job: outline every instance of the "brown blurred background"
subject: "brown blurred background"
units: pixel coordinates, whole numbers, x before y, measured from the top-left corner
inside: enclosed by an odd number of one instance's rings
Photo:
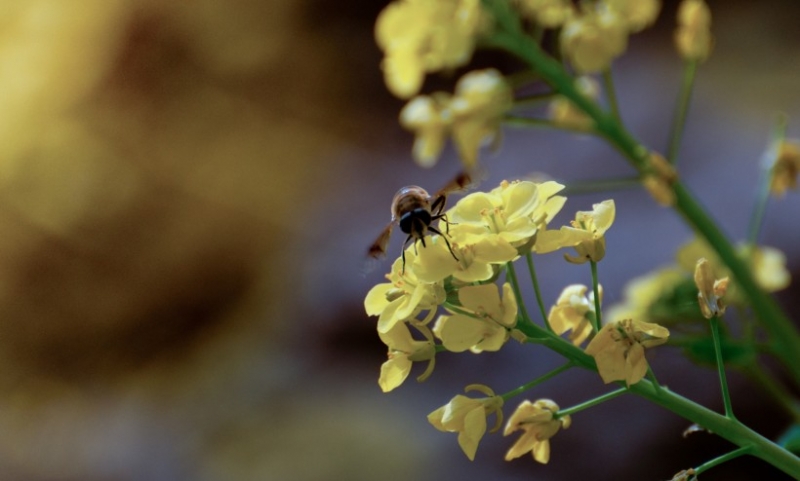
[[[430,428],[424,417],[470,383],[482,381],[503,392],[559,364],[557,356],[513,345],[497,354],[440,356],[434,376],[425,384],[408,383],[389,395],[380,394],[376,381],[385,351],[362,307],[363,296],[390,264],[361,276],[365,248],[388,220],[390,199],[398,187],[414,182],[434,190],[460,167],[451,150],[434,170],[422,171],[409,160],[411,137],[395,124],[402,103],[384,91],[371,26],[384,3],[263,0],[4,0],[0,6],[0,453],[0,479],[16,481],[154,481],[538,479],[662,479],[725,451],[727,445],[705,433],[682,439],[685,422],[637,399],[620,399],[575,417],[573,427],[556,437],[549,467],[526,459],[506,464],[501,457],[513,439],[486,437],[473,464],[460,453],[455,437]],[[711,2],[717,50],[700,72],[682,155],[683,176],[734,237],[744,235],[757,165],[777,109],[792,115],[789,134],[800,137],[800,6],[792,0],[764,2]],[[668,1],[656,28],[632,38],[629,54],[614,65],[625,121],[646,143],[663,150],[681,70],[670,42],[676,3]],[[620,299],[623,282],[668,261],[689,233],[674,213],[656,208],[644,193],[637,191],[572,197],[562,218],[612,194],[620,209],[601,271],[609,303]],[[602,144],[557,133],[508,131],[500,154],[486,156],[489,184],[539,171],[566,181],[630,174],[626,165]],[[714,407],[720,404],[714,372],[692,367],[663,348],[652,361],[661,381]],[[763,242],[784,249],[795,273],[800,265],[797,194],[772,204],[765,223]],[[734,403],[741,418],[775,437],[786,421],[774,406],[734,375]],[[584,373],[570,373],[538,388],[531,396],[553,398],[564,407],[605,390],[597,378]],[[540,261],[546,297],[552,301],[565,284],[588,281],[586,270],[564,264],[556,254]],[[703,479],[784,479],[760,463],[738,460]],[[794,285],[782,297],[797,315]]]

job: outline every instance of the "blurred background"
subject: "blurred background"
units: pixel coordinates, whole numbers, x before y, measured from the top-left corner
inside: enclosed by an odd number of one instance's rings
[[[390,267],[390,259],[363,276],[364,251],[388,221],[391,198],[402,185],[417,184],[435,191],[460,168],[451,148],[433,170],[423,171],[410,161],[411,138],[395,121],[402,104],[384,89],[371,26],[386,1],[254,0],[3,0],[0,7],[0,479],[15,481],[154,481],[538,479],[663,479],[728,450],[727,444],[704,432],[682,439],[687,422],[636,398],[621,398],[574,417],[573,427],[555,437],[550,465],[540,466],[527,457],[508,464],[501,459],[514,439],[487,435],[473,464],[462,455],[454,436],[433,430],[425,416],[471,383],[487,383],[502,393],[559,365],[559,357],[511,343],[500,353],[440,355],[433,376],[421,386],[412,380],[386,396],[376,384],[385,349],[363,310],[363,297]],[[800,137],[800,4],[792,1],[712,1],[716,51],[700,70],[681,157],[683,177],[734,238],[744,237],[759,160],[779,109],[790,114],[789,136]],[[572,196],[558,221],[611,196],[619,209],[600,274],[609,304],[620,300],[625,282],[671,260],[676,247],[692,235],[672,211],[657,208],[645,193],[635,189],[619,193]],[[628,54],[614,65],[624,121],[647,145],[664,150],[681,68],[671,43],[677,2],[666,2],[657,26],[632,38]],[[560,133],[507,131],[500,153],[484,155],[488,186],[541,171],[566,182],[632,174],[612,150],[592,140]],[[660,381],[712,407],[721,408],[715,372],[690,365],[667,347],[651,352]],[[795,277],[800,270],[800,231],[797,193],[769,206],[762,241],[785,251]],[[789,420],[741,377],[732,376],[736,415],[773,438]],[[549,397],[566,407],[606,390],[596,376],[573,371],[536,388],[530,397]],[[591,280],[587,269],[545,256],[539,266],[546,302],[553,302],[564,285]],[[756,460],[738,459],[702,479],[785,479]],[[799,313],[796,283],[780,296],[795,317]],[[425,88],[451,84],[460,71]],[[399,237],[389,251],[399,252]]]

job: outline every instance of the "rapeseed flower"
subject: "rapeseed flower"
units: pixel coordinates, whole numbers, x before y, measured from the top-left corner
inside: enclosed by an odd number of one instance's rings
[[[669,334],[667,329],[659,325],[630,319],[626,319],[606,324],[591,341],[584,352],[595,358],[599,373],[605,383],[624,380],[628,386],[638,383],[647,374],[648,366],[644,353],[645,348],[653,347],[667,342]]]
[[[388,346],[387,360],[381,367],[379,385],[383,392],[388,392],[400,386],[409,375],[413,361],[429,361],[424,373],[418,377],[418,381],[423,381],[432,373],[435,363],[435,346],[432,336],[425,326],[417,328],[425,334],[426,340],[422,341],[414,339],[406,323],[396,323],[390,330],[384,333],[379,333],[380,339]]]
[[[504,430],[504,437],[519,430],[523,431],[522,435],[505,455],[505,460],[509,461],[530,452],[536,461],[543,464],[548,464],[550,456],[550,439],[562,428],[567,429],[571,424],[571,417],[567,415],[562,417],[555,417],[559,407],[555,402],[548,399],[540,399],[533,403],[527,400],[523,401],[509,419]]]
[[[726,307],[722,299],[727,289],[729,282],[729,277],[724,277],[720,279],[715,279],[713,269],[707,259],[702,258],[697,261],[694,276],[694,280],[698,290],[698,299],[701,311],[705,318],[720,317],[724,314]]]
[[[605,255],[605,233],[613,224],[615,216],[615,205],[613,200],[607,200],[597,204],[593,204],[593,211],[580,211],[576,213],[575,220],[571,221],[571,227],[562,227],[561,231],[566,238],[563,242],[574,246],[578,256],[565,255],[566,259],[573,263],[580,264],[589,261],[599,262]]]
[[[461,306],[457,314],[440,316],[435,325],[433,331],[447,350],[454,352],[462,352],[468,349],[475,353],[499,350],[510,337],[510,333],[516,323],[518,308],[515,296],[509,283],[505,283],[502,288],[502,298],[497,286],[493,284],[461,287],[458,291],[458,296]]]
[[[551,308],[548,318],[549,325],[556,334],[560,335],[566,332],[571,331],[568,337],[573,344],[577,346],[583,343],[593,331],[593,323],[596,316],[593,291],[586,295],[588,288],[583,285],[569,285],[562,291],[555,305]],[[599,291],[602,300],[602,287]]]
[[[437,429],[444,432],[457,432],[459,445],[470,460],[474,460],[478,445],[487,428],[486,418],[493,413],[497,415],[497,422],[492,431],[498,430],[502,424],[503,417],[502,412],[503,401],[502,397],[498,396],[487,386],[475,384],[466,387],[465,392],[478,391],[488,396],[484,398],[472,398],[462,395],[458,395],[451,399],[449,403],[432,412],[428,416],[428,421]]]
[[[385,7],[378,17],[375,28],[375,36],[378,45],[384,53],[384,59],[381,65],[387,87],[395,95],[401,98],[409,98],[418,93],[421,87],[426,73],[459,67],[466,64],[471,58],[477,37],[487,29],[488,19],[481,6],[480,0],[398,0]]]
[[[386,276],[390,282],[376,285],[367,294],[364,305],[367,314],[371,316],[379,316],[378,325],[378,333],[386,333],[393,328],[396,323],[405,321],[417,315],[420,311],[434,309],[444,302],[446,295],[442,282],[425,282],[418,279],[412,269],[404,268],[402,259],[398,258],[393,264],[391,273]],[[406,248],[405,256],[409,264],[413,263],[416,257],[414,246]]]
[[[592,9],[583,12],[579,15],[571,17],[565,24],[561,32],[560,42],[563,53],[578,74],[583,74],[600,72],[609,68],[613,60],[624,52],[627,46],[628,31],[625,23],[617,13],[609,9]]]

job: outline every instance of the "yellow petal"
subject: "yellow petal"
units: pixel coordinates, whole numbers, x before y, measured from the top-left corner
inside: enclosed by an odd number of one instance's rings
[[[501,194],[506,214],[509,218],[517,216],[527,216],[532,212],[538,201],[537,192],[538,187],[535,183],[527,181],[522,181],[510,185],[506,190],[505,188]]]
[[[534,459],[540,463],[545,464],[549,463],[550,451],[550,444],[549,440],[538,441],[535,445],[534,443],[533,451],[532,451]]]
[[[386,294],[394,286],[390,283],[383,283],[375,286],[369,291],[365,299],[364,304],[367,315],[372,316],[380,315],[389,304]]]
[[[403,383],[410,373],[412,363],[406,356],[396,356],[382,363],[379,381],[379,385],[384,393],[389,392],[398,387]]]
[[[460,315],[453,316],[441,316],[434,331],[441,340],[445,348],[452,352],[462,352],[477,344],[483,339],[486,322],[471,317]]]
[[[378,333],[385,333],[392,329],[397,322],[404,319],[399,319],[396,315],[398,308],[405,303],[405,298],[398,298],[390,303],[383,311],[380,315],[377,325]]]
[[[627,385],[629,386],[638,383],[647,374],[648,364],[645,358],[644,349],[640,344],[634,343],[628,352],[626,360],[625,379]]]
[[[470,460],[474,460],[478,445],[486,430],[486,414],[482,405],[470,411],[466,416],[464,422],[464,430],[458,433],[458,442],[463,451]]]

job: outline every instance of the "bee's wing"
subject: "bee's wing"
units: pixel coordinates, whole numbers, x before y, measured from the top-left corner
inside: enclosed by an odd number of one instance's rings
[[[462,171],[454,178],[434,195],[433,198],[441,197],[445,197],[451,193],[470,190],[476,187],[486,176],[486,172],[477,168],[470,171]]]
[[[387,248],[395,222],[390,222],[384,229],[374,242],[369,248],[367,253],[368,257],[375,259],[385,257]]]
[[[395,222],[393,221],[387,225],[372,245],[368,248],[366,259],[362,268],[362,275],[365,275],[374,270],[378,263],[378,259],[385,257],[388,245]]]

